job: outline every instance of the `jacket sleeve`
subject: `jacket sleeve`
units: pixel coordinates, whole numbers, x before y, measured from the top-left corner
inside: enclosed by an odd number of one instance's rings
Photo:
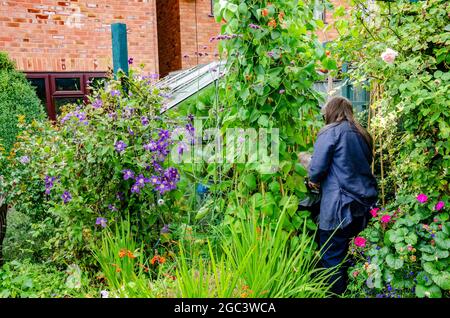
[[[326,175],[331,164],[333,156],[335,146],[335,142],[334,131],[330,128],[329,130],[319,135],[317,140],[314,146],[314,150],[310,165],[309,172],[309,177],[312,182],[317,183],[321,182]]]

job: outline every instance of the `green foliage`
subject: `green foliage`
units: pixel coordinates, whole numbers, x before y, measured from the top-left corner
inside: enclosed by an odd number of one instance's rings
[[[449,73],[450,57],[449,51],[450,37],[450,6],[447,0],[434,0],[411,3],[405,0],[388,3],[378,2],[379,12],[374,11],[367,7],[365,1],[355,0],[351,20],[337,19],[336,26],[342,36],[335,47],[337,55],[352,65],[349,75],[357,81],[371,80],[371,87],[379,92],[380,96],[372,106],[371,132],[377,137],[377,155],[382,157],[389,173],[385,185],[394,184],[399,192],[410,193],[431,193],[450,194],[449,185],[450,139],[450,102],[448,98],[450,94],[450,77]],[[399,54],[392,63],[385,62],[380,56],[388,47]]]
[[[19,130],[17,126],[18,120],[18,116],[24,116],[25,120],[29,122],[34,119],[43,119],[45,115],[43,107],[37,97],[35,92],[28,82],[23,74],[15,70],[13,62],[9,60],[5,53],[0,52],[0,143],[8,153],[12,147]]]
[[[328,280],[332,272],[318,268],[319,254],[315,249],[313,238],[306,232],[306,223],[303,223],[303,231],[298,237],[282,230],[287,208],[284,208],[277,223],[273,224],[258,221],[260,212],[255,209],[255,201],[252,207],[246,207],[246,219],[239,220],[227,229],[230,233],[222,233],[219,251],[215,252],[208,241],[209,259],[205,259],[195,248],[190,254],[186,254],[182,246],[178,259],[177,278],[182,297],[250,297],[254,298],[319,297],[327,297],[329,288]]]
[[[96,297],[97,293],[93,288],[87,287],[90,284],[85,275],[80,274],[74,275],[73,267],[69,267],[67,271],[61,271],[53,266],[46,264],[37,264],[25,259],[23,262],[13,261],[5,264],[0,270],[0,298],[12,297],[13,298],[50,298],[85,297]]]
[[[112,80],[103,88],[96,90],[87,105],[69,105],[56,126],[45,122],[34,122],[28,125],[23,119],[18,126],[24,129],[14,150],[17,156],[10,159],[8,172],[3,182],[8,192],[8,202],[15,206],[16,210],[30,216],[33,224],[48,224],[53,228],[51,237],[44,246],[51,246],[53,260],[61,264],[76,262],[83,267],[95,266],[90,250],[101,238],[102,227],[98,218],[104,218],[107,226],[131,215],[132,230],[139,242],[145,242],[146,249],[153,247],[160,237],[160,231],[165,224],[175,224],[182,221],[182,194],[176,191],[162,191],[162,187],[174,189],[180,178],[178,170],[172,170],[172,177],[168,178],[169,157],[174,141],[169,137],[163,140],[162,134],[170,134],[167,118],[159,115],[162,98],[158,89],[146,78],[137,74],[132,70],[128,79],[121,75],[118,80]],[[127,168],[133,172],[134,177],[124,181],[124,172]],[[171,242],[171,233],[161,238],[161,243]],[[146,179],[138,187],[136,179],[142,174]],[[150,141],[154,142],[158,150],[147,148]],[[126,145],[123,150],[117,148],[120,141]],[[63,193],[70,194],[67,200],[62,199]],[[22,162],[25,155],[30,162]],[[158,179],[152,183],[153,177]]]
[[[357,259],[357,264],[349,270],[350,282],[349,291],[361,296],[394,297],[436,297],[449,296],[450,286],[450,226],[448,208],[444,208],[438,211],[435,210],[436,201],[432,200],[425,203],[419,203],[415,198],[407,197],[399,197],[396,203],[379,212],[367,229],[359,235],[367,239],[365,248],[353,246],[352,253]],[[380,221],[385,214],[391,216],[391,220],[387,224]]]
[[[160,261],[152,262],[148,260],[143,252],[144,250],[143,245],[139,246],[133,237],[128,220],[117,225],[115,234],[108,230],[103,233],[101,248],[93,250],[93,252],[99,264],[110,291],[110,296],[125,297],[144,297],[148,298],[159,297],[170,297],[170,290],[173,289],[173,281],[162,276],[164,263]],[[155,274],[156,280],[152,282],[151,277],[151,273]],[[161,258],[156,259],[161,260]]]
[[[3,246],[4,257],[8,260],[17,260],[19,261],[27,259],[36,263],[50,261],[53,253],[51,246],[48,242],[54,234],[55,230],[55,225],[53,221],[47,213],[47,218],[40,220],[32,217],[31,214],[26,214],[13,208],[8,211],[7,220],[7,230],[5,240]],[[34,211],[40,210],[44,213],[46,213],[39,205],[35,207]]]
[[[241,154],[256,141],[246,137],[244,130],[252,128],[257,132],[264,127],[269,133],[268,150],[272,141],[279,150],[279,162],[275,162],[272,158],[258,157],[256,162],[240,163],[238,158],[233,165],[230,173],[217,176],[220,172],[211,162],[211,177],[215,180],[220,179],[221,185],[219,191],[227,196],[227,222],[241,217],[240,208],[256,193],[262,203],[265,216],[277,220],[283,207],[283,201],[289,196],[293,196],[284,227],[288,231],[299,230],[303,214],[298,214],[294,209],[295,203],[305,196],[304,175],[298,168],[298,152],[308,150],[312,147],[313,140],[312,136],[321,126],[319,101],[324,97],[313,89],[313,83],[323,78],[323,72],[336,70],[336,62],[328,57],[315,32],[319,28],[324,28],[323,21],[314,19],[313,12],[314,6],[310,2],[293,0],[285,1],[270,1],[247,2],[234,0],[217,3],[215,9],[217,21],[224,19],[228,22],[222,26],[222,34],[230,38],[219,43],[219,52],[227,57],[227,67],[228,72],[224,81],[220,83],[220,110],[218,121],[222,132],[229,128],[240,128]],[[279,129],[279,138],[270,134],[273,128]],[[245,159],[257,154],[249,154]],[[233,141],[225,138],[225,142]],[[229,171],[224,164],[224,170]]]
[[[395,223],[381,224],[378,217],[362,234],[370,242],[350,273],[353,280],[350,286],[350,291],[357,294],[381,297],[437,297],[448,296],[449,262],[448,213],[434,211],[434,206],[439,199],[447,203],[450,195],[449,184],[450,135],[448,129],[450,106],[448,98],[450,90],[449,61],[450,28],[449,3],[443,0],[434,0],[411,3],[405,0],[388,3],[378,2],[378,12],[366,6],[366,1],[355,0],[350,20],[338,19],[335,26],[342,36],[334,46],[335,52],[345,62],[350,62],[349,75],[353,80],[362,82],[370,78],[374,98],[371,110],[370,130],[376,139],[376,156],[384,166],[384,179],[381,183],[387,190],[386,197],[394,199],[383,214],[389,213]],[[433,201],[423,205],[417,203],[415,196],[421,192],[429,194]],[[389,58],[384,57],[389,48],[396,55]],[[342,16],[342,12],[337,11],[335,16]],[[354,253],[361,254],[356,248]],[[400,208],[395,212],[388,211]]]

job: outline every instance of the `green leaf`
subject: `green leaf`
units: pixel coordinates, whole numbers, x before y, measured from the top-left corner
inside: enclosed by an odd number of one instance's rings
[[[296,173],[303,177],[306,177],[308,173],[306,169],[303,166],[303,165],[297,162],[296,164],[295,162],[295,166],[294,168]]]
[[[247,188],[251,191],[254,191],[252,190],[256,189],[257,184],[256,183],[256,177],[251,173],[250,173],[244,176],[244,182]]]
[[[438,232],[435,237],[435,239],[436,245],[440,248],[444,250],[449,250],[450,248],[450,239],[446,234],[442,232]]]
[[[242,15],[246,15],[248,11],[248,8],[245,2],[241,2],[238,8],[239,13]]]
[[[438,272],[432,276],[432,280],[441,288],[448,291],[449,289],[450,291],[450,273],[446,271],[441,271],[443,272]]]
[[[261,115],[258,120],[258,124],[263,127],[267,127],[269,123],[269,119],[267,115]]]
[[[434,275],[439,273],[439,272],[435,267],[434,263],[432,262],[425,262],[423,265],[424,270],[430,274]]]
[[[417,285],[415,291],[417,297],[422,298],[426,297],[429,298],[440,298],[442,297],[442,293],[439,287],[435,285],[429,286],[431,287],[426,287],[421,285]]]
[[[404,262],[403,260],[398,257],[396,257],[392,254],[388,254],[386,258],[386,262],[388,266],[394,269],[399,269],[403,266]]]

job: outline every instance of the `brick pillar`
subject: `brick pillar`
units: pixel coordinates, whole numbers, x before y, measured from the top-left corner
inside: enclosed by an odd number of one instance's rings
[[[169,72],[181,69],[182,65],[181,54],[181,44],[180,21],[180,17],[179,0],[156,0],[157,19],[158,39],[159,73],[161,77],[166,76]]]

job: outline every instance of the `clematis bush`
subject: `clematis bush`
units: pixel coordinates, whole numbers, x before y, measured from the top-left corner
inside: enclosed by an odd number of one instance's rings
[[[434,196],[422,194],[415,196],[399,197],[397,201],[383,209],[376,208],[371,211],[373,217],[370,226],[352,241],[351,253],[356,263],[349,270],[350,283],[349,292],[360,297],[394,298],[401,297],[427,297],[436,298],[449,296],[450,284],[450,225],[448,208],[445,201],[440,201]]]
[[[139,243],[145,242],[145,249],[152,250],[161,243],[160,232],[165,233],[162,243],[170,240],[170,227],[180,220],[180,208],[177,201],[181,196],[179,189],[181,176],[178,168],[169,163],[170,151],[175,145],[171,135],[174,129],[178,135],[189,128],[179,127],[159,112],[163,101],[162,92],[153,85],[154,76],[143,76],[132,71],[128,77],[121,73],[116,80],[111,79],[101,88],[95,91],[86,105],[68,105],[55,124],[37,123],[27,126],[20,142],[16,144],[15,168],[9,181],[11,203],[29,207],[38,199],[42,210],[38,215],[49,217],[56,226],[51,237],[47,242],[53,252],[52,258],[64,263],[90,257],[92,248],[96,246],[104,228],[129,217],[132,233]],[[32,197],[29,197],[31,182],[33,186]],[[85,265],[96,262],[85,261]]]

